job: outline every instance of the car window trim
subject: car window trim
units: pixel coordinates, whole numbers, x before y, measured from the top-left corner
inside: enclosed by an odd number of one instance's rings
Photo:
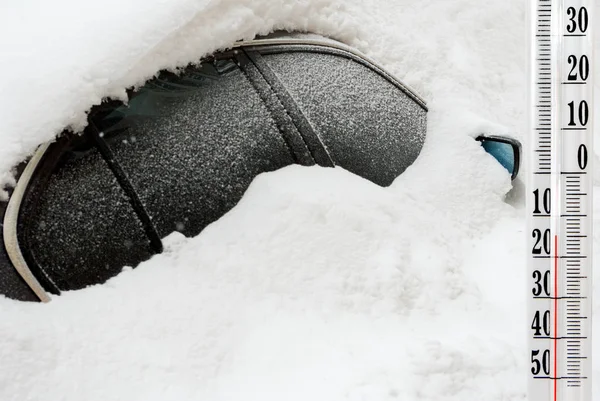
[[[410,86],[387,72],[374,60],[354,49],[336,41],[332,40],[325,40],[298,38],[272,39],[266,38],[239,42],[232,46],[233,49],[244,48],[251,51],[255,50],[265,54],[271,54],[279,52],[307,51],[316,52],[322,52],[336,55],[340,55],[353,60],[373,70],[388,80],[400,89],[423,108],[427,113],[428,109],[426,101]],[[268,47],[268,52],[264,51],[267,45]]]
[[[17,232],[18,230],[18,223],[21,206],[25,193],[36,169],[50,145],[50,142],[40,145],[25,168],[8,202],[3,222],[3,227],[4,245],[10,261],[18,273],[25,281],[39,299],[43,302],[49,302],[51,299],[50,295],[40,283],[33,273],[25,260],[23,253],[19,244]]]

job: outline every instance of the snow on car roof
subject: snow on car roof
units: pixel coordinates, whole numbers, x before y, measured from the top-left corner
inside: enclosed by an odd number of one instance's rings
[[[331,0],[308,2],[271,1],[261,0],[210,3],[206,1],[179,0],[166,3],[160,0],[134,0],[123,4],[119,1],[111,0],[94,4],[69,0],[62,0],[51,3],[29,1],[0,5],[0,144],[0,188],[11,181],[8,171],[33,152],[38,145],[55,137],[67,126],[78,132],[86,123],[86,111],[106,97],[126,99],[125,89],[142,84],[162,69],[173,69],[194,62],[218,49],[232,46],[239,39],[251,39],[260,34],[267,34],[276,27],[324,32],[340,37],[351,37],[354,31],[335,26],[334,21],[343,16]]]

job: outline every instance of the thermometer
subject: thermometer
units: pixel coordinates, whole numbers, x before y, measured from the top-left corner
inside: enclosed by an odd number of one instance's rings
[[[528,324],[528,393],[530,401],[591,401],[592,373],[591,353],[592,335],[592,269],[593,115],[593,46],[594,0],[530,0],[530,18],[529,119],[527,212],[528,258],[527,308]]]

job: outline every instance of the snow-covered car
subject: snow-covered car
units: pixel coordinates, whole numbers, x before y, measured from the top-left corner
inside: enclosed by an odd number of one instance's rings
[[[162,239],[175,230],[192,237],[233,208],[257,175],[293,164],[340,167],[385,187],[417,159],[425,140],[427,109],[424,99],[360,52],[338,42],[314,35],[274,35],[242,43],[174,73],[165,71],[129,95],[129,102],[107,101],[89,111],[87,128],[81,133],[64,132],[56,141],[41,146],[32,158],[17,168],[18,182],[7,202],[0,202],[0,217],[3,222],[0,252],[0,293],[19,300],[49,300],[49,295],[102,283],[120,272],[123,266],[134,266],[162,251]],[[519,143],[509,138],[483,135],[477,139],[515,178],[519,167]]]

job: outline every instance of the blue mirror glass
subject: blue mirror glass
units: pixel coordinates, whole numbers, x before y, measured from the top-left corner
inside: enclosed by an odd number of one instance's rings
[[[510,143],[503,142],[488,138],[486,138],[481,141],[482,145],[486,152],[493,156],[512,176],[514,174],[516,165],[515,160],[515,151],[513,147]]]

